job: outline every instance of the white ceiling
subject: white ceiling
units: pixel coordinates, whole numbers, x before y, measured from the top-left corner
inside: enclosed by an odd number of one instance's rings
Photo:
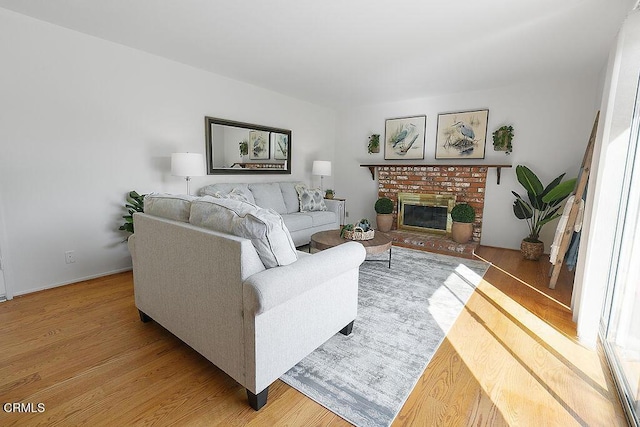
[[[0,0],[1,7],[88,34],[311,102],[336,107],[393,101],[508,85],[526,79],[536,79],[551,75],[601,71],[617,31],[636,0],[280,0]]]

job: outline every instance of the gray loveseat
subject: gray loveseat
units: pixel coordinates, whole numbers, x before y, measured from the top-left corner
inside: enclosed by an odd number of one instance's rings
[[[264,208],[272,209],[281,215],[287,227],[296,246],[301,246],[309,243],[312,234],[321,231],[336,229],[340,228],[339,206],[337,201],[331,200],[323,200],[328,210],[322,211],[300,212],[300,204],[296,185],[304,184],[297,182],[273,182],[271,183],[221,183],[205,186],[200,190],[200,194],[213,196],[235,192],[244,196],[248,202]]]
[[[257,410],[266,404],[269,385],[314,350],[339,331],[346,335],[351,332],[357,309],[359,267],[366,255],[362,244],[351,242],[312,255],[295,249],[285,228],[278,225],[279,217],[272,212],[249,206],[245,203],[208,197],[161,196],[154,202],[145,199],[145,213],[134,214],[135,233],[128,240],[133,263],[135,302],[143,322],[154,320],[210,361],[246,388],[250,405]],[[253,232],[251,239],[208,228],[225,227],[240,233]],[[274,249],[275,242],[282,247]],[[267,268],[270,263],[278,266]]]

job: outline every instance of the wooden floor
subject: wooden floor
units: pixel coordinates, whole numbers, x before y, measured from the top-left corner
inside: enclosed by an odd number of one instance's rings
[[[22,413],[0,411],[0,425],[135,425],[272,426],[340,426],[349,424],[279,380],[271,387],[268,404],[258,413],[247,407],[245,389],[155,323],[141,323],[134,305],[131,273],[124,273],[32,294],[0,304],[0,330],[3,334],[0,355],[0,403],[31,403],[35,412],[39,403],[44,404],[44,412]],[[556,290],[547,289],[548,264],[522,260],[517,251],[480,247],[478,254],[493,264],[443,342],[393,425],[498,426],[502,425],[559,426],[583,425],[594,426],[626,425],[602,356],[577,343],[569,309],[571,277],[564,271]]]

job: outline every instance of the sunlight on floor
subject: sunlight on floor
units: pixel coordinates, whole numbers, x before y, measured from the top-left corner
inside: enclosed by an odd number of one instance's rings
[[[566,308],[567,310],[571,310],[570,307],[538,289],[503,269],[493,264],[492,263],[492,267],[496,268],[497,270],[513,279],[517,280],[518,282],[527,287],[541,296],[552,301],[562,307]],[[475,254],[475,257],[485,262],[490,263],[488,261],[479,256],[480,255]]]
[[[445,294],[452,296],[458,301],[460,305],[455,307],[458,311],[462,309],[468,299],[468,291],[475,288],[482,281],[482,277],[463,264],[459,264],[438,289],[433,294],[429,299],[430,303],[428,310],[432,315],[435,321],[438,322],[441,329],[446,334],[449,328],[450,321],[445,313],[450,312],[453,307],[442,307],[440,302],[451,300]],[[447,319],[447,326],[443,323]]]
[[[450,342],[491,400],[506,419],[515,422],[526,420],[546,419],[551,422],[574,423],[585,425],[611,425],[616,416],[608,398],[610,390],[598,354],[593,350],[585,348],[544,321],[483,279],[468,302],[461,316],[466,327],[452,330],[449,336]],[[592,402],[599,407],[609,409],[595,411],[585,407],[583,402]],[[518,413],[513,413],[513,402],[521,403]],[[510,385],[506,387],[493,387],[501,383]]]

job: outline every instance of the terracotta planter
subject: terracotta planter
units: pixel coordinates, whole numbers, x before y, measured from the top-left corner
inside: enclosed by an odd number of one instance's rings
[[[377,229],[382,232],[387,232],[391,230],[393,222],[393,214],[378,214],[376,218],[377,225]]]
[[[453,221],[451,231],[451,236],[454,241],[458,243],[466,243],[472,238],[473,232],[473,223],[469,223],[457,222]]]
[[[544,252],[544,243],[539,241],[537,242],[531,242],[524,240],[521,243],[521,252],[524,258],[528,260],[538,261]]]

